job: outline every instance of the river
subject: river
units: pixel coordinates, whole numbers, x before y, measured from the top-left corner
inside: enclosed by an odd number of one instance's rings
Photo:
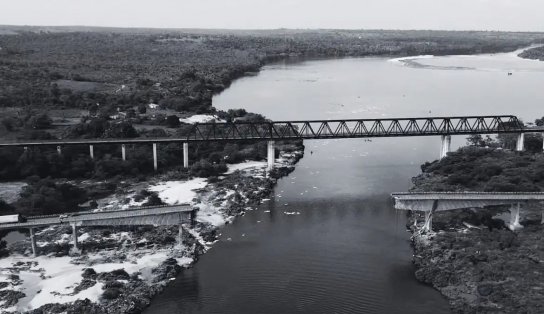
[[[438,158],[441,140],[436,137],[410,138],[327,140],[306,141],[305,155],[291,175],[280,180],[270,201],[223,228],[218,242],[190,269],[186,270],[154,301],[146,313],[225,313],[229,314],[284,313],[449,313],[448,303],[439,293],[415,280],[405,216],[394,209],[388,193],[410,189],[411,177],[418,174],[421,163]],[[544,102],[544,63],[517,58],[514,53],[496,55],[424,57],[405,62],[380,58],[353,58],[272,64],[264,67],[258,75],[237,80],[226,90],[214,98],[214,106],[219,109],[241,108],[260,113],[273,120],[403,117],[486,114],[514,114],[527,121],[543,116],[544,112],[538,110]],[[465,143],[464,137],[455,137],[454,147]]]

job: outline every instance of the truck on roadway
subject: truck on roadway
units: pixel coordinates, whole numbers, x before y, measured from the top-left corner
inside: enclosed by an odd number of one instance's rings
[[[4,215],[0,216],[0,224],[10,223],[25,222],[26,222],[26,218],[23,216],[19,214],[16,214],[12,215]]]

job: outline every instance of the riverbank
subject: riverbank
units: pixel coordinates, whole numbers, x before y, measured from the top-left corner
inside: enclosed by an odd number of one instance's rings
[[[544,250],[541,239],[544,229],[541,220],[542,205],[524,206],[521,213],[522,230],[510,231],[504,222],[509,220],[508,208],[503,206],[481,209],[464,209],[437,213],[433,217],[433,232],[423,234],[419,232],[423,219],[422,215],[415,213],[411,215],[409,227],[413,235],[414,263],[416,267],[416,278],[440,291],[449,301],[454,313],[542,313],[544,309]],[[422,166],[423,173],[413,179],[413,191],[542,191],[544,186],[544,173],[538,169],[544,165],[543,154],[519,153],[506,150],[480,147],[468,147],[452,153],[441,161]],[[419,222],[418,226],[414,226],[415,219]]]
[[[184,267],[188,267],[212,247],[219,230],[223,225],[232,221],[235,217],[253,209],[269,195],[277,179],[290,173],[303,154],[302,146],[291,144],[280,144],[277,148],[281,151],[276,163],[276,169],[267,175],[265,162],[248,162],[232,165],[225,175],[212,180],[196,179],[185,181],[166,181],[164,177],[153,178],[143,189],[156,192],[163,201],[172,204],[188,202],[199,208],[194,227],[185,226],[185,239],[181,247],[176,241],[178,227],[104,228],[83,228],[77,235],[84,253],[80,255],[70,251],[71,231],[63,227],[53,227],[40,231],[37,235],[41,256],[35,259],[30,257],[29,241],[13,244],[11,257],[0,260],[1,277],[0,300],[2,313],[138,313],[150,303],[153,296],[160,292]],[[109,198],[101,207],[126,205],[144,201],[134,199],[135,191],[128,191]]]

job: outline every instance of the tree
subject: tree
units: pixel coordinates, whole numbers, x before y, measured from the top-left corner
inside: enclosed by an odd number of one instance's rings
[[[35,116],[30,116],[27,120],[25,124],[26,127],[30,129],[46,129],[50,127],[51,127],[52,121],[50,117],[47,114],[43,113]]]
[[[122,122],[110,124],[108,129],[106,129],[103,135],[104,138],[131,138],[138,137],[138,134],[136,130],[132,125],[131,123],[124,121],[122,121]]]
[[[138,113],[141,114],[145,114],[147,112],[147,108],[146,105],[142,104],[140,104],[139,106],[138,104],[137,110],[138,108]]]
[[[171,128],[175,128],[179,127],[181,123],[180,122],[179,117],[175,115],[171,115],[166,118],[166,123],[167,127]]]

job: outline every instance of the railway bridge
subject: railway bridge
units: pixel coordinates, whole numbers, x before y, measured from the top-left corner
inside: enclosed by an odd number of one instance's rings
[[[288,121],[273,121],[251,122],[238,121],[223,123],[198,123],[193,125],[184,137],[152,138],[92,139],[71,139],[1,142],[0,147],[22,147],[26,150],[32,147],[41,147],[54,146],[61,155],[63,146],[85,145],[89,147],[90,158],[95,158],[94,151],[94,145],[117,144],[121,146],[121,158],[126,161],[126,144],[152,144],[154,169],[158,169],[157,152],[157,145],[163,143],[179,143],[183,145],[183,165],[186,169],[189,165],[188,151],[189,143],[219,141],[268,141],[267,157],[269,171],[274,165],[275,141],[325,139],[396,137],[431,136],[441,136],[442,142],[440,153],[441,159],[450,151],[451,135],[494,134],[508,133],[517,134],[517,151],[523,150],[524,144],[524,134],[534,132],[544,132],[544,128],[528,128],[514,115],[492,115],[488,116],[419,117],[413,118],[366,119]]]
[[[35,228],[46,227],[54,225],[71,225],[73,230],[72,235],[74,249],[78,251],[77,227],[107,226],[141,226],[145,225],[160,226],[178,226],[178,240],[180,244],[183,237],[183,230],[182,226],[184,223],[193,222],[197,212],[188,204],[182,204],[180,205],[171,205],[147,207],[137,207],[124,210],[104,211],[86,211],[63,214],[30,217],[26,218],[24,222],[17,222],[0,224],[0,230],[8,230],[29,228],[30,232],[30,236],[32,251],[35,257],[38,253],[36,239]]]

